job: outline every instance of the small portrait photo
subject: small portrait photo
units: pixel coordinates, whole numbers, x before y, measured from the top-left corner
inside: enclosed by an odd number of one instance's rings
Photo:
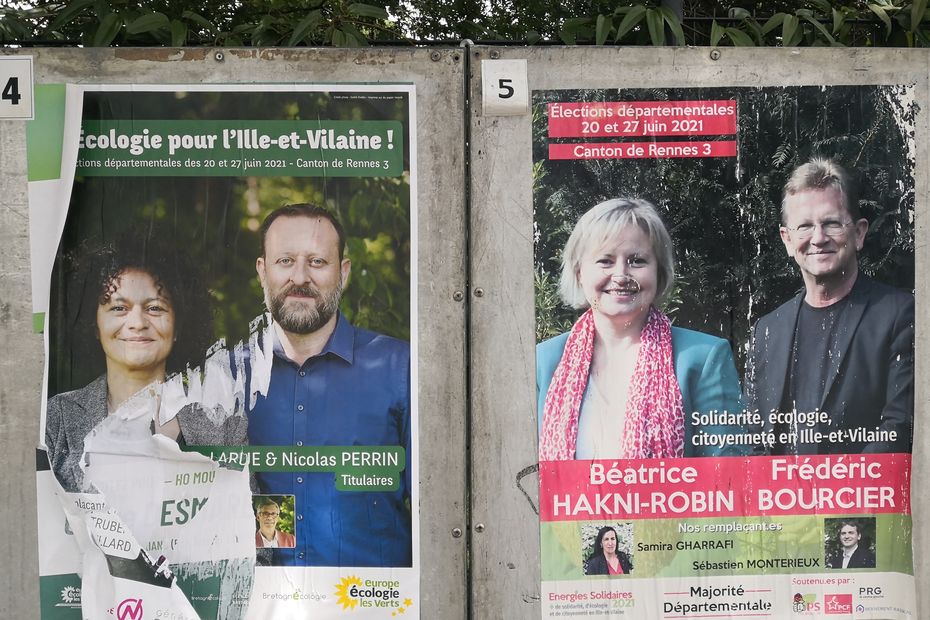
[[[630,574],[633,569],[632,559],[633,533],[633,523],[613,523],[597,522],[581,524],[581,543],[583,571],[585,575],[623,575]]]
[[[294,515],[295,495],[253,495],[253,509],[257,525],[255,536],[257,549],[268,548],[294,548],[296,544],[294,521]]]
[[[847,518],[824,518],[824,554],[826,567],[833,569],[843,569],[874,568],[876,564],[875,555],[875,517],[857,517]]]

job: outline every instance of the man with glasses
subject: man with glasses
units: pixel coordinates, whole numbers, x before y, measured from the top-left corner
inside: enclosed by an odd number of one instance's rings
[[[270,498],[264,498],[257,507],[256,516],[259,526],[255,534],[256,548],[294,548],[296,543],[295,535],[277,530],[278,521],[280,517],[280,506]]]
[[[913,403],[914,296],[870,279],[858,269],[857,253],[862,249],[870,223],[860,215],[856,191],[850,175],[832,160],[814,159],[795,170],[784,187],[780,235],[789,256],[793,257],[800,269],[805,288],[798,295],[758,321],[753,328],[745,382],[747,406],[761,414],[773,441],[765,449],[772,454],[815,454],[910,451]]]

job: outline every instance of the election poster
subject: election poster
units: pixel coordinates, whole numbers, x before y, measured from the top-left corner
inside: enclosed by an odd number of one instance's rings
[[[53,85],[36,87],[37,116],[27,129],[35,326],[45,334],[47,364],[37,464],[41,614],[42,619],[363,618],[419,617],[416,257],[416,98],[412,85]]]
[[[915,148],[920,114],[912,85],[812,86],[558,90],[533,92],[533,204],[534,208],[537,400],[540,470],[541,600],[543,618],[915,618],[916,610],[911,541],[910,472],[914,398],[914,298]]]

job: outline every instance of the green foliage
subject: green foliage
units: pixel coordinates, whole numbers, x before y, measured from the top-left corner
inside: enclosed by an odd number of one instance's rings
[[[384,39],[395,40],[404,38],[397,25],[389,20],[389,11],[397,9],[400,0],[378,5],[340,0],[274,0],[270,2],[249,1],[234,3],[206,0],[194,3],[181,0],[159,0],[133,4],[125,0],[37,0],[23,3],[29,8],[6,9],[0,13],[0,42],[80,43],[86,46],[283,46],[314,45],[361,46]]]
[[[158,0],[132,4],[126,0],[35,0],[0,10],[0,43],[78,43],[89,46],[281,46],[324,45],[355,47],[387,41],[416,41],[469,38],[476,41],[552,42],[565,44],[790,46],[930,46],[930,17],[927,13],[927,0],[878,0],[842,3],[824,0],[752,2],[736,0],[729,7],[712,2],[690,2],[680,16],[657,0],[610,2],[602,0],[504,0],[490,4],[482,0],[387,0],[374,4],[336,0],[281,0],[229,3],[216,0]]]

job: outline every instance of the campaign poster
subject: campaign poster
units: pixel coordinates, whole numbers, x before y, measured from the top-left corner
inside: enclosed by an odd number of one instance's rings
[[[910,458],[913,419],[915,155],[919,111],[912,85],[813,86],[558,90],[533,92],[533,175],[542,603],[543,618],[916,618],[911,539]]]
[[[344,618],[419,617],[419,569],[417,457],[416,184],[415,89],[410,85],[44,85],[37,89],[39,115],[28,130],[30,213],[43,219],[31,228],[33,268],[46,279],[35,306],[37,328],[43,328],[48,349],[38,462],[41,618]]]

